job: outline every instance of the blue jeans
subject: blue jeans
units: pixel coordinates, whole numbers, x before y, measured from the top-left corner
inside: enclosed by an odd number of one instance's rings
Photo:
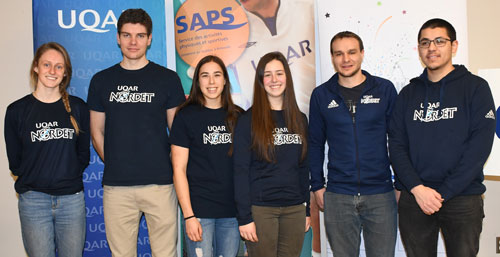
[[[33,257],[55,257],[57,250],[58,257],[75,257],[82,256],[85,240],[86,212],[83,192],[79,192],[75,194],[67,195],[55,196],[35,191],[29,191],[19,195],[19,200],[18,205],[21,224],[23,243],[28,256]]]
[[[406,253],[408,257],[433,257],[437,256],[437,249],[438,235],[441,228],[447,256],[460,257],[476,256],[479,250],[479,240],[482,229],[482,222],[484,217],[483,202],[482,195],[457,196],[443,203],[441,209],[433,215],[427,215],[423,213],[416,201],[414,196],[406,191],[402,191],[399,203],[399,215],[400,233]]]
[[[329,192],[325,192],[324,199],[324,210],[325,228],[327,236],[335,257],[352,257],[359,256],[361,237],[362,231],[365,244],[366,257],[393,257],[395,253],[395,246],[397,234],[397,209],[394,190],[386,193],[371,195],[346,195]]]
[[[185,232],[186,246],[188,257],[234,257],[238,254],[240,240],[240,236],[238,224],[236,218],[198,218],[199,221],[202,227],[203,234],[202,235],[203,240],[200,242],[191,241]]]

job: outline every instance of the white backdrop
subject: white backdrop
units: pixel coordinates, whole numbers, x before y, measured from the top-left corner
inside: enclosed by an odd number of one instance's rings
[[[363,40],[365,51],[365,57],[361,68],[374,75],[383,77],[393,82],[398,91],[408,83],[410,79],[422,74],[423,68],[418,56],[417,45],[418,31],[422,24],[429,19],[439,17],[451,22],[456,29],[459,47],[453,63],[468,65],[467,25],[466,0],[444,0],[438,1],[432,0],[410,1],[389,0],[379,1],[354,0],[348,1],[337,1],[317,0],[317,15],[319,50],[319,63],[317,63],[320,73],[320,79],[318,85],[329,79],[334,73],[330,56],[330,40],[338,32],[348,30],[358,34]],[[324,231],[322,230],[321,244],[323,257],[332,256]],[[406,256],[399,235],[396,247],[396,257]],[[441,239],[438,248],[438,257],[445,257],[443,244]],[[364,247],[362,243],[360,256],[365,256]]]
[[[362,38],[365,48],[365,57],[362,68],[372,74],[391,80],[399,91],[412,78],[422,74],[423,68],[418,58],[417,43],[418,30],[425,21],[437,17],[442,18],[452,23],[457,32],[457,39],[459,43],[457,54],[453,59],[454,63],[468,65],[466,0],[445,0],[437,1],[433,0],[407,1],[391,0],[379,1],[354,0],[348,1],[335,1],[317,0],[317,20],[319,28],[319,43],[321,82],[328,80],[334,73],[330,57],[330,39],[338,32],[348,30],[357,34]]]

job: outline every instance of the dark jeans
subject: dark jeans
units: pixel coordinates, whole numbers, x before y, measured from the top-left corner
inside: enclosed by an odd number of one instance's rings
[[[482,230],[482,222],[484,217],[483,202],[481,195],[459,196],[453,198],[444,203],[441,209],[436,213],[432,215],[427,215],[421,210],[416,201],[414,196],[406,191],[402,191],[399,203],[399,225],[401,237],[408,257],[430,257],[437,256],[437,245],[439,230],[441,229],[444,240],[446,251],[448,257],[469,257],[476,256],[479,250],[479,237]]]
[[[397,209],[395,195],[393,189],[390,192],[372,195],[346,195],[325,191],[324,198],[324,210],[325,228],[333,253],[334,257],[355,257],[359,256],[361,237],[362,232],[367,257],[393,257],[395,252],[395,247],[397,232]]]
[[[305,234],[305,222],[306,216],[305,205],[301,204],[297,205],[284,207],[278,207],[252,206],[252,214],[256,227],[257,236],[259,241],[256,244],[249,241],[246,242],[248,251],[250,257],[298,257],[300,256]]]

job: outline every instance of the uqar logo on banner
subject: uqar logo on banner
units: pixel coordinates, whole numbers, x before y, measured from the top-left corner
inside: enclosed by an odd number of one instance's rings
[[[155,63],[166,66],[166,59],[165,4],[164,0],[137,1],[133,0],[111,1],[107,0],[101,1],[41,0],[33,0],[33,28],[34,48],[36,49],[42,44],[52,41],[58,42],[66,48],[69,52],[73,68],[73,76],[68,90],[70,94],[75,95],[86,100],[90,80],[94,74],[121,61],[122,55],[116,39],[117,31],[116,23],[121,13],[128,8],[142,8],[150,15],[153,21],[153,38],[151,46],[147,53],[147,58]],[[102,203],[103,191],[101,182],[104,172],[104,164],[92,148],[90,164],[84,173],[82,178],[84,183],[85,193],[87,225],[86,232],[86,240],[84,248],[84,256],[111,256],[106,237]],[[138,256],[144,257],[151,256],[149,239],[147,235],[147,225],[143,218],[139,226],[138,244]]]
[[[101,33],[109,32],[110,30],[108,26],[116,27],[117,19],[116,14],[111,10],[109,9],[101,23],[101,15],[95,10],[91,9],[87,9],[82,11],[77,14],[76,10],[70,10],[69,14],[65,14],[71,18],[68,24],[64,24],[63,10],[57,10],[58,18],[58,24],[60,28],[66,29],[70,29],[74,28],[77,24],[82,28],[81,31],[88,31],[92,32]],[[89,18],[94,21],[87,24]]]

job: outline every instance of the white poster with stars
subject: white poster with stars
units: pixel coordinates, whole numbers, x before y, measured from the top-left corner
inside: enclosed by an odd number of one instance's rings
[[[389,0],[369,0],[333,1],[317,0],[317,11],[319,56],[318,65],[320,75],[318,85],[328,80],[335,72],[332,65],[330,55],[330,40],[337,33],[343,31],[351,31],[359,35],[363,41],[365,53],[362,68],[373,75],[385,78],[393,82],[398,92],[403,87],[408,84],[409,80],[420,75],[424,68],[419,59],[417,45],[417,39],[418,31],[423,23],[432,18],[441,18],[447,20],[456,28],[459,45],[457,53],[453,60],[454,64],[468,65],[467,23],[466,0],[431,0],[411,1]],[[322,257],[329,257],[333,255],[326,239],[325,232],[321,231]],[[396,257],[406,256],[399,235],[396,245]],[[438,246],[438,257],[445,257],[443,242],[440,238]],[[360,257],[366,256],[362,241]]]
[[[362,68],[371,74],[386,78],[393,82],[398,91],[408,83],[410,79],[420,75],[424,69],[418,57],[417,44],[418,30],[424,22],[432,18],[442,18],[448,21],[456,28],[459,45],[457,53],[453,59],[453,63],[467,65],[468,59],[466,0],[461,0],[425,0],[419,1],[377,0],[326,1],[317,0],[317,11],[319,48],[321,80],[319,84],[329,79],[334,73],[330,57],[330,40],[338,32],[347,30],[358,34],[363,40],[365,51],[365,56]]]

